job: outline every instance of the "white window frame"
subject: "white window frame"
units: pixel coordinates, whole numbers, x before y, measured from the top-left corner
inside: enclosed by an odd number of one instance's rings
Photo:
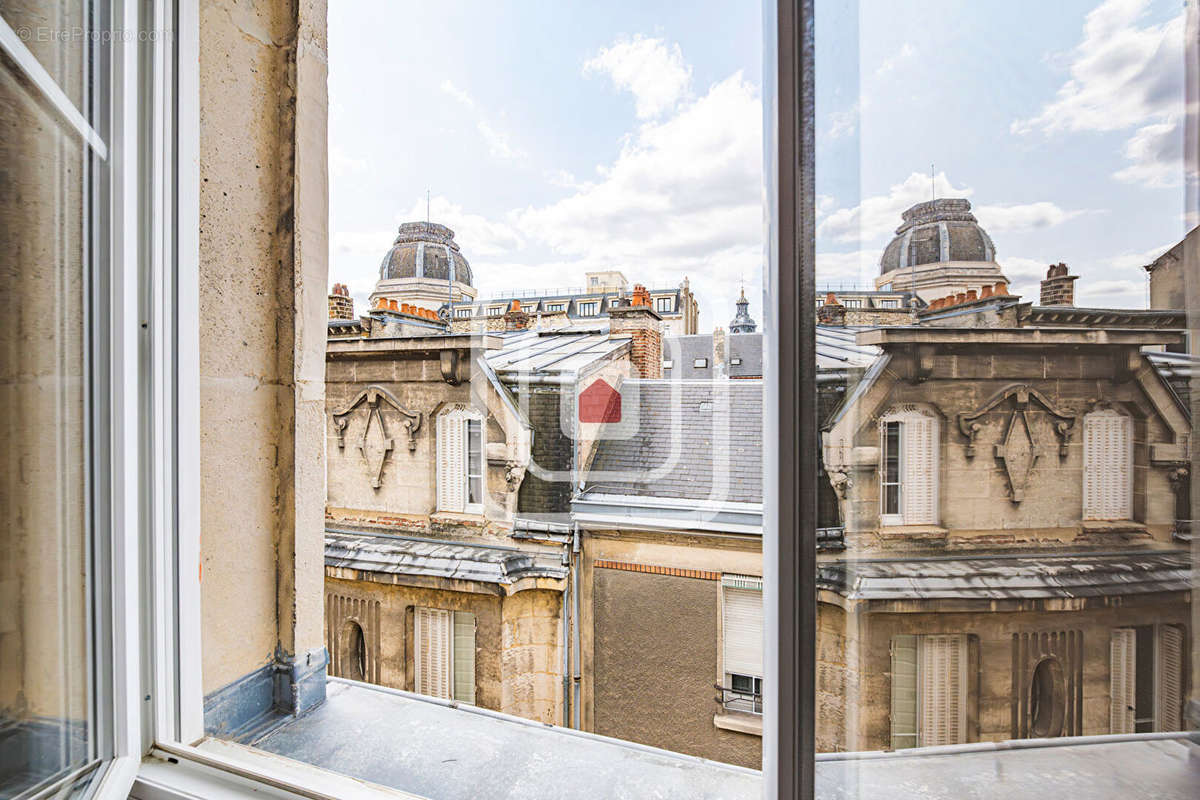
[[[693,369],[706,369],[710,366],[707,358],[695,358],[693,361]]]
[[[720,640],[719,645],[719,679],[722,686],[732,689],[735,676],[750,679],[759,696],[757,707],[744,701],[735,700],[723,703],[724,710],[759,715],[763,714],[763,695],[765,648],[762,641],[759,645],[758,660],[758,669],[739,669],[738,665],[729,663],[727,648],[729,644],[729,630],[728,601],[731,592],[742,593],[757,592],[761,603],[763,588],[763,578],[759,576],[732,574],[721,575],[719,605]],[[765,616],[760,606],[759,623],[765,633]]]
[[[899,308],[899,300],[892,298],[879,299],[879,307],[889,309]]]
[[[486,310],[486,316],[490,318],[495,318],[503,316],[505,307],[503,306],[488,306]]]
[[[546,309],[547,312],[561,312],[565,311],[565,303],[550,303],[552,304],[547,304]]]
[[[675,298],[669,294],[665,296],[656,296],[654,299],[656,313],[675,313]]]
[[[940,420],[936,414],[922,406],[910,405],[892,409],[879,420],[879,449],[878,476],[880,525],[887,526],[940,525]],[[910,502],[917,503],[908,496],[913,489],[913,482],[907,474],[908,470],[917,466],[913,461],[912,442],[915,434],[909,426],[919,421],[931,425],[927,454],[929,479],[928,494],[929,511],[923,515],[909,506]],[[898,480],[899,484],[897,512],[892,513],[887,512],[885,488],[891,483],[886,481],[887,437],[887,426],[893,423],[900,423],[899,438],[900,446]]]
[[[436,488],[436,508],[437,512],[459,513],[478,516],[483,514],[487,487],[486,426],[484,417],[480,412],[460,404],[446,406],[438,413],[435,424],[436,446],[435,480]],[[472,421],[478,425],[480,442],[479,455],[480,469],[479,473],[472,473],[469,462],[470,448],[470,429]],[[461,425],[462,452],[455,454],[449,449],[452,445],[445,440],[451,425]],[[472,477],[480,478],[482,490],[477,503],[470,500],[470,482]],[[453,465],[445,465],[446,459],[460,457],[463,469],[452,476],[448,475]],[[444,480],[461,481],[459,485],[445,486]],[[461,503],[456,499],[461,492]]]
[[[893,664],[891,668],[892,680],[891,698],[889,704],[889,717],[892,721],[892,747],[897,747],[896,739],[903,737],[913,739],[912,747],[919,747],[965,743],[970,739],[967,725],[968,711],[973,702],[970,692],[970,635],[963,633],[941,633],[937,634],[912,634],[893,637],[889,645]],[[939,677],[931,676],[928,667],[936,655],[930,646],[952,648],[958,660],[958,671],[956,675],[940,677],[954,681],[953,691],[957,692],[959,701],[952,724],[957,728],[959,742],[945,742],[929,741],[927,729],[926,701],[931,683]],[[894,662],[897,646],[897,639],[913,639],[915,659],[915,728],[913,733],[897,733],[894,721],[896,702],[895,669]],[[951,687],[945,686],[941,691],[944,695]]]
[[[579,316],[585,316],[589,317],[598,315],[600,305],[599,301],[583,301],[578,303]]]

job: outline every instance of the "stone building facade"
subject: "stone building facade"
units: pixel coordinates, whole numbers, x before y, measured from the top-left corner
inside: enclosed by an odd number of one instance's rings
[[[846,551],[820,557],[818,744],[820,750],[861,750],[996,740],[1179,729],[1189,681],[1181,663],[1192,642],[1188,547],[1177,537],[1177,496],[1190,461],[1190,415],[1144,350],[1179,341],[1182,318],[1148,312],[1059,311],[996,295],[961,302],[936,301],[915,326],[863,331],[858,341],[881,348],[881,356],[852,387],[823,432],[823,466],[837,495]]]

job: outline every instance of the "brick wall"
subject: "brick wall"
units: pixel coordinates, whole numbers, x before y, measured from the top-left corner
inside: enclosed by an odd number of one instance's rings
[[[628,336],[632,338],[632,360],[642,378],[651,379],[659,379],[663,378],[662,365],[662,342],[661,317],[647,305],[633,305],[629,306],[610,308],[610,336]]]

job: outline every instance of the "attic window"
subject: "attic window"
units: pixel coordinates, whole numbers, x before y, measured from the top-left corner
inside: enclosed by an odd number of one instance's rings
[[[693,367],[699,369],[703,369],[708,368],[708,358],[698,358],[693,360]]]
[[[504,306],[492,306],[487,308],[487,317],[498,317],[502,315],[504,310]]]
[[[739,357],[735,357],[730,359],[730,365],[735,366],[740,366],[742,363],[742,359]]]
[[[664,370],[673,368],[673,360],[663,359],[662,365]]]

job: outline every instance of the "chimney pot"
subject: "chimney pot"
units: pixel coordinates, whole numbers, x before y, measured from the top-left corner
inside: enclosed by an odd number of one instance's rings
[[[989,298],[993,296],[993,285],[984,285],[982,288],[981,298],[984,299]]]
[[[994,286],[994,291],[995,295],[1000,296],[1006,296],[1008,293],[1006,289],[1006,284],[1003,282],[996,282]]]
[[[961,304],[966,302],[966,293],[959,293],[955,295],[954,304]]]
[[[978,299],[977,291],[974,289],[968,289],[966,293],[966,301],[969,302],[974,301]]]

